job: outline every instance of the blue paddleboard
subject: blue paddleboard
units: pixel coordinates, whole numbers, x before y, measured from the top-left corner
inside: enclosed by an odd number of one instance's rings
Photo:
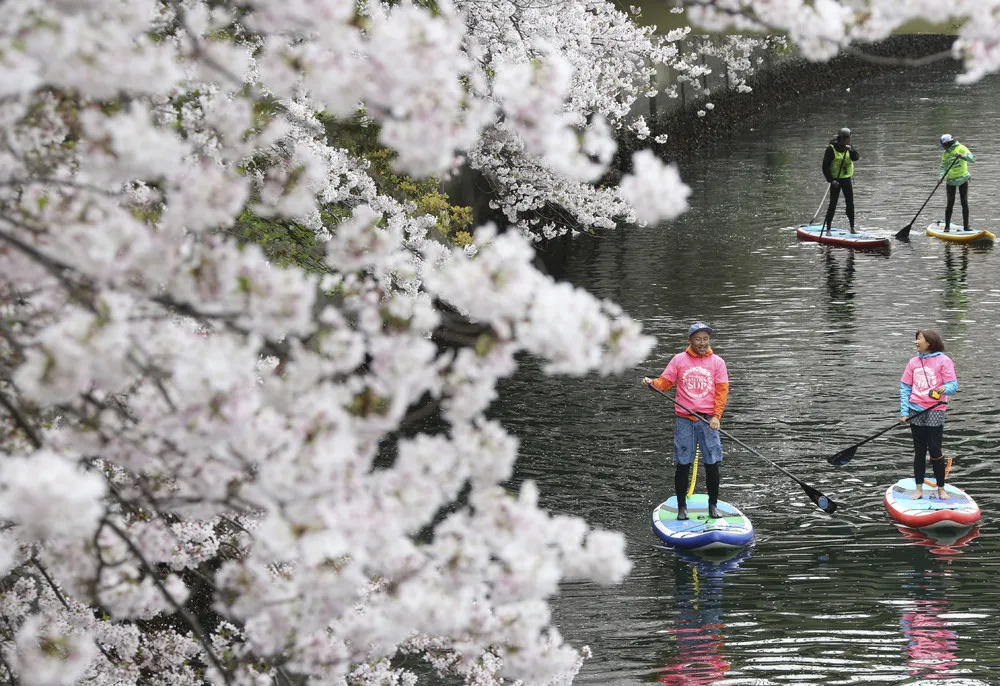
[[[689,519],[681,521],[676,519],[677,509],[677,498],[673,496],[656,507],[652,514],[652,529],[666,543],[679,549],[701,552],[726,551],[742,548],[753,540],[753,527],[749,519],[733,505],[720,500],[716,506],[722,517],[715,519],[708,518],[708,497],[704,494],[695,494],[685,498]]]

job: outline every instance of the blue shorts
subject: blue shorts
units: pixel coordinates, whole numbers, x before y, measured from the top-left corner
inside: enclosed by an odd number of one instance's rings
[[[682,465],[693,464],[696,448],[700,444],[701,452],[701,458],[704,464],[714,464],[723,460],[720,432],[712,429],[706,423],[699,420],[695,421],[678,416],[675,421],[674,444],[674,461]]]

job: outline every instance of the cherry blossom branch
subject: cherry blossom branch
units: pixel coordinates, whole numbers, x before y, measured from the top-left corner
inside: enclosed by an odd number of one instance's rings
[[[114,523],[105,518],[104,524],[110,528],[123,542],[138,561],[153,583],[167,601],[182,618],[195,635],[212,664],[218,671],[226,684],[232,684],[231,675],[221,662],[204,633],[197,619],[182,605],[174,597],[159,578],[159,576],[129,536]]]
[[[17,339],[12,329],[7,324],[4,318],[0,318],[0,333],[18,356],[23,356],[24,352],[24,346]]]
[[[40,436],[16,406],[9,400],[4,392],[0,391],[0,403],[12,418],[20,429],[25,433],[29,440],[36,449],[40,449],[44,444]]]
[[[77,182],[72,180],[41,176],[33,176],[28,178],[17,178],[0,181],[0,187],[8,187],[19,188],[27,185],[40,184],[47,184],[90,192],[112,198],[122,198],[124,194],[120,191],[114,191],[89,184]]]
[[[195,57],[239,87],[246,86],[244,79],[232,73],[205,51],[200,40],[188,23],[186,10],[178,0],[167,0],[167,4],[173,9],[178,23],[188,38]]]
[[[9,684],[14,685],[19,684],[20,680],[16,678],[12,669],[8,663],[4,654],[5,651],[0,651],[0,664],[2,664],[9,676]]]
[[[153,302],[160,304],[180,314],[205,322],[211,322],[216,321],[220,322],[228,329],[243,336],[248,336],[252,333],[249,330],[239,326],[233,320],[239,316],[239,311],[216,313],[206,312],[197,308],[193,304],[176,300],[170,296],[162,295],[155,295],[148,298]],[[262,346],[264,351],[283,360],[287,359],[291,353],[291,347],[286,343],[274,341],[263,337]]]
[[[47,255],[8,232],[0,230],[0,240],[5,241],[25,254],[45,269],[64,285],[68,293],[76,302],[92,312],[97,311],[91,298],[85,297],[82,286],[74,283],[70,280],[66,273],[76,274],[76,272],[72,267]],[[31,227],[0,212],[0,220],[32,232]]]
[[[848,46],[843,49],[844,52],[861,60],[869,63],[886,66],[918,67],[923,66],[944,60],[955,59],[951,50],[940,51],[932,54],[917,58],[905,57],[890,57],[871,54],[853,46]]]
[[[72,609],[55,582],[44,567],[36,557],[32,557],[29,562],[37,569],[60,603],[68,613],[72,613]],[[101,644],[96,638],[93,638],[93,643],[109,662],[113,664],[117,662]]]

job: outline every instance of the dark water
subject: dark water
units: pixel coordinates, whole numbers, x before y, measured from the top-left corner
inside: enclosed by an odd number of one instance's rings
[[[690,212],[668,226],[579,239],[561,277],[621,304],[659,340],[654,355],[630,374],[611,378],[548,378],[530,362],[506,387],[498,414],[523,440],[517,477],[537,480],[550,510],[580,514],[594,525],[624,532],[635,569],[620,587],[568,583],[555,603],[558,624],[568,639],[595,651],[577,681],[586,684],[1000,684],[1000,569],[999,500],[993,476],[998,450],[997,334],[1000,329],[1000,249],[950,245],[924,235],[922,227],[943,216],[944,193],[940,190],[915,224],[910,244],[895,242],[888,258],[797,242],[793,228],[813,216],[825,188],[819,170],[824,144],[843,125],[851,126],[861,157],[855,180],[859,226],[890,236],[910,221],[937,181],[939,134],[949,131],[977,154],[970,191],[973,227],[1000,229],[1000,78],[962,88],[942,66],[880,79],[775,110],[773,120],[755,130],[736,131],[730,140],[686,163],[682,172],[694,191]],[[831,517],[815,508],[799,486],[753,454],[725,440],[722,497],[740,507],[755,523],[757,538],[749,556],[721,565],[692,562],[659,547],[649,524],[652,508],[672,493],[672,421],[667,401],[639,387],[639,376],[659,374],[671,354],[686,346],[686,326],[697,318],[715,326],[714,349],[728,361],[732,389],[723,428],[844,505],[843,514]],[[950,479],[973,495],[985,512],[980,527],[952,545],[901,531],[887,520],[881,501],[887,485],[911,472],[911,441],[901,427],[862,447],[848,467],[831,468],[824,458],[896,421],[899,377],[913,350],[914,330],[926,327],[939,330],[956,365],[961,386],[946,427],[945,451],[956,458]]]

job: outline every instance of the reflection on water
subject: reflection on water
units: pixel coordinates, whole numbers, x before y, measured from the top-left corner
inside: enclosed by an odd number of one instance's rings
[[[949,672],[959,664],[955,658],[957,647],[957,633],[949,628],[948,621],[941,616],[949,610],[945,599],[915,599],[902,615],[900,623],[903,634],[907,638],[908,672],[910,677],[929,679],[942,679],[949,678]]]
[[[712,562],[689,557],[688,564],[675,566],[675,592],[676,610],[665,633],[675,639],[676,660],[659,670],[659,682],[665,686],[706,686],[716,683],[728,674],[730,665],[726,658],[722,601],[724,575],[735,568],[748,553],[743,553],[738,557],[725,562]]]
[[[619,587],[567,583],[553,602],[555,621],[565,638],[594,652],[577,679],[578,684],[637,686],[681,676],[685,664],[695,665],[698,677],[726,685],[834,684],[999,684],[1000,537],[995,526],[1000,504],[994,473],[1000,446],[997,340],[1000,329],[1000,250],[945,243],[914,230],[908,243],[894,242],[888,257],[797,241],[793,227],[809,218],[825,189],[819,169],[825,142],[847,123],[863,156],[855,172],[855,198],[860,229],[889,236],[909,222],[938,177],[937,136],[962,121],[961,138],[985,160],[1000,160],[1000,77],[969,87],[956,85],[941,66],[853,86],[850,94],[832,92],[792,108],[776,108],[774,124],[734,133],[730,139],[680,166],[693,191],[690,210],[666,228],[622,231],[577,239],[558,276],[619,303],[659,341],[651,357],[629,373],[614,377],[550,378],[531,360],[504,386],[496,417],[522,440],[515,480],[535,479],[546,507],[625,534],[634,571]],[[843,505],[833,518],[816,509],[798,485],[759,457],[724,438],[721,496],[751,518],[757,535],[753,554],[718,576],[659,548],[648,523],[654,507],[673,493],[671,407],[637,383],[641,375],[658,375],[671,355],[684,349],[689,322],[700,319],[714,326],[713,347],[727,361],[732,389],[722,428]],[[886,517],[882,500],[886,487],[912,472],[912,441],[903,425],[864,445],[846,468],[831,468],[825,458],[896,421],[900,373],[913,353],[913,331],[930,327],[942,333],[961,385],[948,414],[947,451],[956,458],[949,480],[968,492],[984,511],[981,528],[952,540],[904,535]],[[951,633],[935,678],[906,648],[930,628]],[[973,226],[1000,227],[1000,194],[981,193],[971,206]],[[974,169],[977,188],[1000,187],[1000,164],[981,162]]]
[[[963,548],[979,536],[979,526],[950,527],[938,529],[931,531],[925,531],[904,526],[897,523],[895,525],[902,534],[914,544],[928,547],[931,553],[941,560],[949,561],[955,559],[964,552]]]
[[[948,598],[955,583],[959,581],[951,564],[958,561],[960,555],[971,550],[969,544],[979,537],[979,527],[959,527],[920,531],[896,525],[909,541],[924,548],[930,553],[930,557],[919,556],[910,577],[903,583],[906,599],[897,604],[900,610],[900,628],[906,641],[906,661],[907,675],[921,683],[928,681],[936,683],[961,678],[966,672],[959,656],[961,617],[956,616]],[[976,680],[960,680],[967,686],[984,683]]]
[[[968,267],[970,247],[946,244],[944,250],[944,274],[942,278],[944,282],[944,310],[953,314],[952,321],[964,324],[969,305],[967,290]]]
[[[824,246],[824,261],[826,269],[828,291],[829,295],[828,304],[829,316],[832,321],[849,325],[853,324],[854,310],[854,301],[855,251],[837,249],[830,246]]]

